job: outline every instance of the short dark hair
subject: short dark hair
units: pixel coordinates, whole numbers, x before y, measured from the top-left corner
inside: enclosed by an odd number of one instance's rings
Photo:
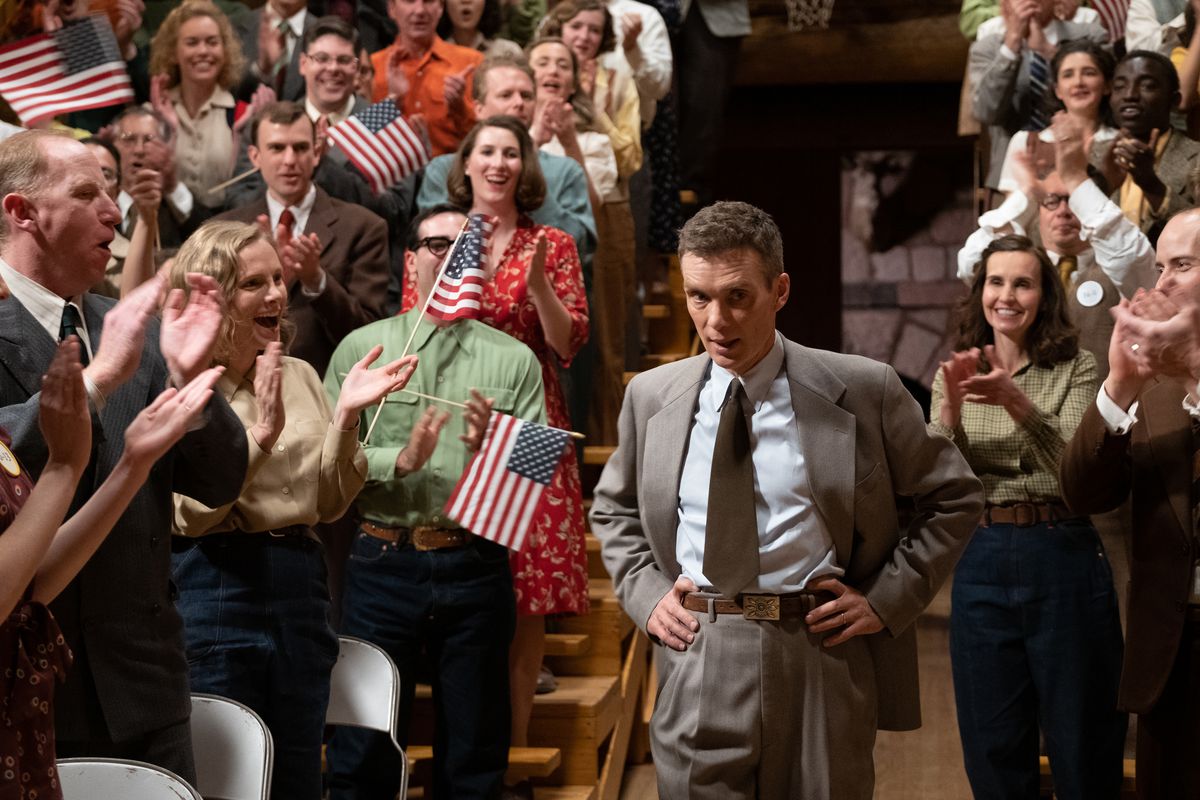
[[[493,39],[500,30],[504,22],[501,4],[499,0],[485,0],[478,24],[478,31],[487,40]],[[437,33],[443,40],[450,40],[453,33],[453,25],[450,19],[448,4],[444,4],[443,14],[437,24]]]
[[[95,145],[104,148],[113,158],[118,170],[118,175],[120,172],[121,160],[120,153],[111,141],[95,136],[89,136],[80,140],[81,144],[88,145]]]
[[[491,70],[498,68],[512,68],[520,71],[528,76],[536,91],[536,84],[533,71],[524,55],[520,55],[505,53],[498,53],[486,57],[476,68],[474,75],[472,94],[475,103],[484,104],[487,94],[488,76]]]
[[[1162,72],[1171,94],[1180,92],[1180,81],[1176,69],[1168,57],[1160,53],[1148,50],[1135,50],[1126,54],[1117,64],[1117,68],[1129,61],[1140,58],[1148,60],[1157,64]]]
[[[250,122],[250,143],[258,147],[257,135],[261,124],[264,121],[280,125],[290,125],[302,118],[308,119],[307,114],[303,106],[297,103],[289,101],[276,101],[262,107],[252,118]],[[315,125],[313,134],[315,142]]]
[[[612,15],[602,0],[561,0],[542,21],[537,30],[537,38],[561,38],[563,26],[582,11],[602,11],[604,21],[597,55],[608,53],[616,48],[616,37]]]
[[[510,115],[498,115],[479,121],[463,140],[456,154],[447,179],[448,196],[451,202],[463,209],[469,209],[473,202],[473,192],[465,168],[465,162],[472,152],[480,131],[488,127],[504,129],[514,134],[518,142],[522,161],[522,165],[515,196],[516,209],[521,213],[527,214],[541,207],[546,195],[546,182],[541,170],[537,151],[534,146],[528,130],[522,121]]]
[[[768,287],[785,271],[782,238],[778,227],[770,215],[751,204],[735,201],[721,201],[703,208],[690,219],[679,232],[678,254],[681,260],[688,253],[706,259],[732,251],[748,249],[758,254]]]
[[[319,38],[330,35],[343,39],[351,44],[357,57],[360,49],[360,36],[358,30],[340,17],[331,15],[320,17],[303,35],[302,52],[307,53],[309,46]]]
[[[958,329],[955,350],[966,350],[994,344],[994,331],[986,320],[983,309],[983,295],[988,261],[994,254],[1013,252],[1027,253],[1035,257],[1040,266],[1042,298],[1036,317],[1027,334],[1026,340],[1031,360],[1037,367],[1050,368],[1059,363],[1073,359],[1078,354],[1078,331],[1069,320],[1067,296],[1059,275],[1045,251],[1026,237],[1012,234],[995,239],[985,248],[975,269],[969,293],[960,303],[956,315]]]
[[[419,212],[411,221],[407,229],[405,245],[408,251],[416,251],[420,238],[419,231],[424,222],[432,217],[447,213],[466,214],[461,207],[448,203],[439,203]]]

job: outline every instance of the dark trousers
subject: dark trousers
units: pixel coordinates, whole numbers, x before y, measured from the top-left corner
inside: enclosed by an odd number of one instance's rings
[[[404,746],[411,716],[416,678],[423,651],[430,665],[435,715],[434,754],[434,796],[440,798],[494,798],[499,792],[507,765],[511,722],[508,674],[508,652],[515,625],[515,604],[508,553],[502,546],[477,538],[459,549],[418,552],[410,545],[397,546],[360,532],[354,543],[348,562],[341,631],[382,646],[397,664],[403,681],[398,733]],[[393,800],[399,784],[400,759],[386,734],[344,727],[337,730],[327,751],[333,800]]]
[[[1119,798],[1127,717],[1116,709],[1123,645],[1110,566],[1095,529],[1083,520],[1022,527],[1002,523],[977,529],[956,569],[952,594],[950,644],[957,713],[966,770],[975,798],[1031,798],[1038,794],[1038,730],[1042,730],[1058,799]]]
[[[330,675],[338,653],[337,638],[329,622],[330,607],[325,560],[320,543],[302,536],[261,533],[218,535],[174,543],[173,577],[179,588],[178,608],[183,618],[192,691],[223,696],[246,704],[261,716],[271,732],[274,743],[274,765],[271,795],[276,800],[317,800],[322,796],[321,749],[329,695]]]
[[[731,85],[736,67],[741,37],[718,37],[711,33],[697,5],[693,3],[675,42],[679,98],[679,159],[682,188],[695,190],[701,208],[715,200],[713,174]]]
[[[1200,617],[1195,609],[1188,612],[1193,615],[1185,625],[1178,652],[1170,676],[1158,701],[1150,712],[1138,715],[1136,751],[1136,781],[1137,795],[1140,800],[1192,800],[1200,796]]]
[[[196,781],[190,726],[187,720],[153,731],[135,739],[121,742],[55,740],[56,758],[71,758],[80,757],[129,759],[146,762],[169,770],[193,785]]]

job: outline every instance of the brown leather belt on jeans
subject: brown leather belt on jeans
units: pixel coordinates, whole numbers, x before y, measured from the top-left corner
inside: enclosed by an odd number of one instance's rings
[[[710,614],[739,614],[747,619],[768,620],[802,617],[817,606],[835,598],[831,593],[816,593],[804,591],[785,594],[741,594],[733,600],[705,593],[690,593],[683,596],[682,605],[687,610]]]
[[[1061,503],[1016,503],[1005,505],[990,505],[985,508],[980,524],[984,527],[996,524],[1012,524],[1018,527],[1028,527],[1039,523],[1061,521],[1080,518],[1080,515],[1074,514]]]
[[[428,526],[404,527],[391,527],[363,520],[359,524],[363,532],[371,536],[399,546],[411,543],[417,551],[427,551],[462,547],[471,541],[472,534],[462,529],[450,529]]]

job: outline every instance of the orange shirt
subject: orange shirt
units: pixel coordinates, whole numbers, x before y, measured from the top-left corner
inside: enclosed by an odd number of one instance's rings
[[[476,66],[483,61],[483,54],[476,50],[449,43],[435,36],[431,47],[422,57],[405,59],[402,66],[410,88],[403,101],[403,113],[407,116],[418,113],[422,114],[427,122],[434,156],[455,152],[461,141],[475,124],[472,95],[474,70],[467,78],[462,103],[453,107],[447,105],[444,94],[444,81],[447,76],[460,73],[470,66]],[[371,55],[375,73],[372,89],[372,102],[378,102],[387,97],[387,63],[396,43]]]

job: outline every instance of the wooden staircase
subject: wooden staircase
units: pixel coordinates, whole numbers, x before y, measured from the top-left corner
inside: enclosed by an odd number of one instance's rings
[[[587,533],[590,614],[554,620],[546,640],[546,661],[558,681],[557,691],[535,697],[529,732],[530,747],[510,749],[510,772],[530,779],[535,784],[535,800],[618,800],[627,761],[641,762],[648,759],[648,722],[652,711],[656,685],[649,642],[619,606],[608,574],[602,563],[598,539]],[[652,353],[643,358],[643,369],[683,358],[694,351],[677,259],[670,258],[670,298],[643,307]],[[418,684],[407,753],[413,770],[409,799],[430,797],[433,715],[431,687]],[[615,447],[592,444],[584,448],[582,468],[585,499]],[[636,374],[626,373],[625,384]]]

